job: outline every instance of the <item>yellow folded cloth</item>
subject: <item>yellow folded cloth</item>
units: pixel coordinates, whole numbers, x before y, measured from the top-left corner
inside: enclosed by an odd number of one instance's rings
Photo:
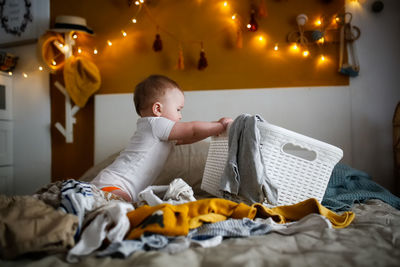
[[[257,210],[242,203],[239,204],[228,200],[216,198],[204,199],[179,205],[163,204],[155,206],[151,206],[145,205],[127,213],[131,226],[131,230],[126,237],[128,239],[134,239],[139,238],[144,232],[163,234],[168,236],[187,235],[190,229],[201,226],[203,222],[217,222],[229,218],[241,219],[245,217],[254,218]]]
[[[251,206],[257,209],[257,218],[267,218],[272,217],[273,220],[278,223],[285,223],[299,220],[309,214],[314,213],[320,214],[330,220],[334,228],[342,228],[347,227],[354,219],[356,215],[352,212],[345,212],[340,215],[328,209],[322,205],[315,199],[311,198],[293,205],[284,206],[280,206],[273,208],[268,208],[262,205],[257,203]]]
[[[187,235],[190,229],[196,228],[200,226],[204,223],[213,223],[231,218],[238,219],[249,218],[249,219],[270,217],[278,223],[284,223],[298,220],[312,213],[317,213],[322,215],[329,219],[335,228],[342,228],[347,226],[351,223],[355,216],[353,212],[345,212],[340,215],[331,211],[323,206],[315,199],[309,199],[293,205],[268,208],[258,203],[251,206],[241,203],[236,203],[225,199],[215,198],[210,199],[204,199],[179,205],[163,204],[151,207],[146,205],[127,213],[130,223],[131,229],[127,234],[126,239],[136,239],[145,233],[152,233],[161,234],[169,236]]]
[[[91,96],[99,89],[101,84],[101,80],[100,73],[96,65],[88,59],[80,56],[72,56],[66,60],[63,73],[64,75],[65,88],[69,95],[76,105],[80,107],[84,107],[90,96]]]

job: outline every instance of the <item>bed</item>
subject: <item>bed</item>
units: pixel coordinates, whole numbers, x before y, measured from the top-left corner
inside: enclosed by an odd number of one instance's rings
[[[354,212],[355,218],[348,226],[340,229],[334,228],[320,216],[312,218],[308,217],[297,222],[283,225],[265,233],[254,231],[247,236],[222,238],[217,242],[215,238],[208,243],[194,242],[186,246],[163,246],[157,239],[154,246],[148,244],[130,254],[120,250],[109,255],[102,253],[111,245],[104,239],[100,247],[88,255],[80,257],[76,260],[80,266],[238,266],[400,266],[400,200],[367,178],[365,174],[349,167],[344,173],[342,168],[339,178],[353,181],[346,184],[330,184],[330,195],[326,195],[325,204],[336,210],[336,214],[342,214],[344,209]],[[168,158],[166,166],[155,183],[159,185],[168,185],[174,178],[181,177],[191,186],[195,199],[206,199],[212,197],[201,189],[201,182],[209,145],[207,140],[189,145],[176,146]],[[0,230],[2,234],[1,244],[2,246],[0,266],[68,266],[74,264],[67,257],[76,236],[76,231],[70,232],[69,243],[51,243],[36,250],[32,248],[25,253],[7,254],[12,240],[12,226],[2,219]],[[57,183],[53,183],[42,188],[33,196],[25,196],[55,210],[59,204],[59,193],[53,190]],[[112,162],[118,153],[117,152],[89,170],[75,182],[89,182],[103,168]],[[0,211],[3,218],[9,215],[5,210],[15,197],[0,196]],[[354,187],[354,181],[363,181],[369,180],[368,187]],[[119,201],[106,193],[106,203]],[[38,237],[32,236],[30,240],[22,240],[27,243],[39,240],[42,236]],[[29,213],[30,221],[42,220]],[[87,212],[85,216],[93,216],[86,221],[94,220],[94,214]],[[77,227],[77,218],[68,227]],[[85,230],[85,223],[81,224],[81,230]],[[335,199],[335,194],[344,197]]]

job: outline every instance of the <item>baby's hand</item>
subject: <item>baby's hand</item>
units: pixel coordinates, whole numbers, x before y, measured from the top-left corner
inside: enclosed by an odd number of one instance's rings
[[[218,122],[222,124],[224,127],[225,130],[229,124],[233,122],[233,120],[232,119],[227,117],[224,117],[218,120]]]

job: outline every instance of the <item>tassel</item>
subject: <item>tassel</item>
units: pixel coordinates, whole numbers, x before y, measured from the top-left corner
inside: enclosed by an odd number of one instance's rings
[[[267,12],[266,3],[265,5],[265,0],[260,0],[260,4],[258,8],[258,15],[263,18],[263,17],[267,17],[268,13]]]
[[[179,53],[177,65],[177,69],[179,70],[183,70],[184,68],[184,60],[182,47],[179,48]]]
[[[254,32],[258,30],[258,24],[255,18],[255,12],[254,8],[251,12],[251,15],[249,24],[247,26],[248,30],[252,32]]]
[[[242,48],[243,46],[243,35],[242,28],[241,30],[238,26],[237,31],[236,46],[238,48]]]
[[[156,53],[157,52],[162,50],[162,42],[160,36],[160,34],[156,34],[156,38],[153,44],[153,49]]]
[[[208,65],[208,64],[207,60],[205,56],[205,52],[203,47],[203,43],[201,41],[201,47],[200,58],[198,62],[198,70],[202,70],[206,68]]]

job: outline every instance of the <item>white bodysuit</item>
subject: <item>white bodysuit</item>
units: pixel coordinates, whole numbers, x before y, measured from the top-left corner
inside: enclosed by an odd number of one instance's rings
[[[137,201],[137,195],[148,186],[152,184],[161,171],[174,143],[168,140],[169,135],[175,122],[162,117],[144,117],[137,120],[137,130],[131,138],[129,144],[120,154],[113,163],[104,169],[93,179],[92,183],[101,189],[108,186],[118,187],[130,195],[133,201]]]

